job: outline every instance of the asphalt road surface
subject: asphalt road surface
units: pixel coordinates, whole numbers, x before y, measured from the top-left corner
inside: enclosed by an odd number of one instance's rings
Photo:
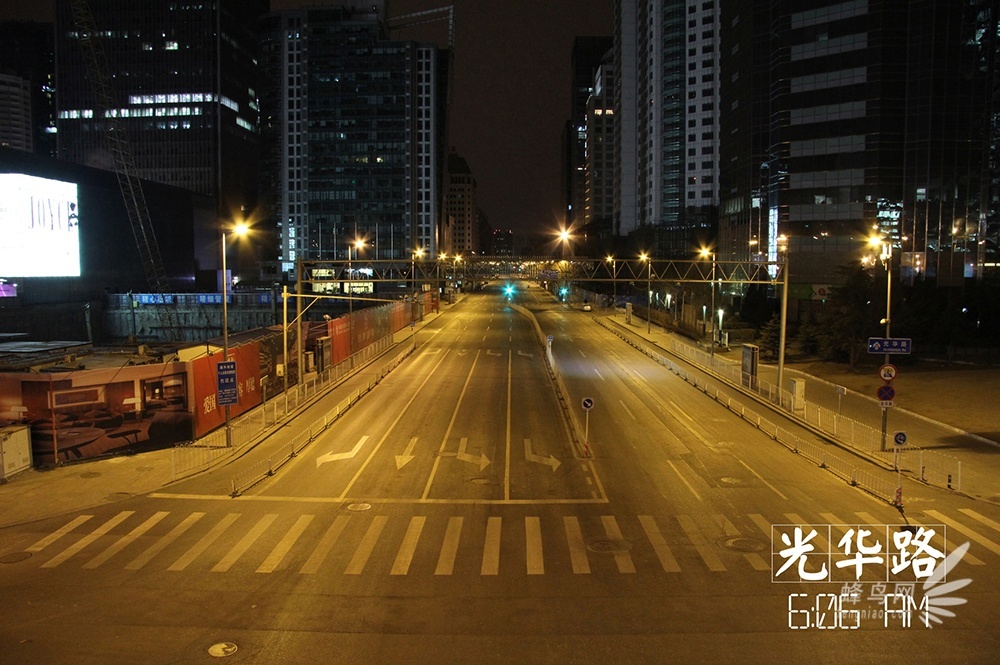
[[[534,311],[568,394],[557,394],[531,320],[514,310],[499,290],[471,295],[419,333],[416,350],[391,374],[280,471],[235,499],[225,489],[235,466],[223,467],[147,496],[1,530],[0,662],[7,663],[387,663],[998,663],[1000,627],[1000,508],[926,486],[907,487],[906,533],[901,513],[791,451],[593,321],[595,315],[556,301],[539,288],[520,285],[512,301]],[[971,547],[946,578],[972,583],[924,586],[917,560],[934,565],[967,541]],[[560,396],[586,427],[589,458],[564,419]],[[300,430],[341,398],[331,393],[286,428]],[[948,609],[956,615],[925,625],[927,607]],[[915,546],[928,532],[941,557]],[[801,557],[784,552],[799,544],[814,547]],[[583,397],[593,400],[589,414],[582,412]],[[968,600],[945,606],[940,597]]]

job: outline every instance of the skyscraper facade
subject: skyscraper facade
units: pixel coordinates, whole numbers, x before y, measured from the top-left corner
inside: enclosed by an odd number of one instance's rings
[[[884,0],[744,2],[725,0],[723,104],[726,111],[720,256],[777,258],[777,237],[788,235],[793,264],[792,279],[821,293],[821,286],[839,282],[841,267],[858,263],[868,236],[875,233],[893,244],[895,265],[904,279],[934,278],[939,285],[957,284],[965,277],[982,277],[996,248],[996,181],[997,1],[981,0],[959,3],[942,0],[919,0],[903,3]]]
[[[53,27],[52,23],[42,23],[18,21],[3,21],[0,25],[0,75],[18,78],[25,82],[29,96],[30,108],[29,128],[30,136],[30,147],[23,147],[18,149],[28,150],[40,155],[55,156],[56,148],[56,112],[55,101]],[[12,130],[5,120],[0,123],[0,132]],[[15,83],[6,79],[7,93],[11,94]],[[7,113],[13,113],[9,107]]]
[[[58,121],[58,157],[74,162],[111,170],[114,164],[106,141],[110,116],[126,131],[138,176],[216,198],[221,221],[252,214],[255,203],[259,131],[257,34],[255,21],[267,8],[267,0],[219,0],[210,3],[148,2],[141,0],[88,0],[107,70],[92,72],[82,42],[86,36],[75,22],[70,0],[56,0],[56,66]],[[104,108],[90,81],[97,75],[110,83],[112,108]]]
[[[451,253],[466,255],[473,252],[481,253],[480,233],[476,192],[476,180],[466,160],[452,150],[448,155],[445,200],[445,209],[452,222]]]
[[[341,6],[274,13],[262,21],[265,75],[271,86],[263,92],[268,202],[279,231],[279,259],[285,272],[293,271],[297,259],[344,259],[356,241],[364,242],[363,256],[376,259],[407,258],[415,251],[437,252],[441,196],[444,91],[440,55],[436,46],[388,39],[384,2],[344,2]]]
[[[593,91],[595,72],[614,44],[610,36],[575,37],[572,54],[572,85],[570,111],[570,119],[565,128],[564,146],[566,201],[566,227],[577,228],[585,223],[587,182],[586,165],[587,158],[588,102]]]
[[[639,232],[648,249],[661,256],[690,257],[699,244],[704,244],[714,235],[718,209],[719,9],[716,0],[615,0],[616,139],[616,225],[622,234]]]
[[[17,76],[0,73],[0,145],[28,152],[33,151],[32,113],[30,81]]]
[[[601,250],[614,251],[613,236],[619,233],[614,227],[614,144],[615,122],[614,104],[615,76],[611,54],[596,70],[587,107],[585,176],[586,176],[584,220],[588,235],[596,237]]]

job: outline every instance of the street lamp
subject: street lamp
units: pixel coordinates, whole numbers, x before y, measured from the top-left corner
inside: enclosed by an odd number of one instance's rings
[[[667,312],[671,314],[672,315],[673,314],[671,306],[672,294],[668,291],[666,294],[666,296]]]
[[[229,279],[227,267],[227,234],[224,230],[221,235],[222,281],[222,322],[223,344],[223,361],[228,361],[229,350],[228,333],[228,285]],[[232,444],[231,416],[230,404],[225,404],[225,424],[226,446],[231,448]],[[232,233],[241,237],[247,233],[249,227],[244,223],[240,222],[233,228]]]
[[[612,267],[613,295],[612,308],[613,306],[612,316],[616,313],[617,300],[616,275],[616,261],[614,257],[609,255],[606,259],[607,262],[611,263]]]
[[[411,259],[412,300],[411,315],[415,321],[417,309],[417,293],[416,280],[415,265],[417,258],[422,258],[424,252],[424,248],[419,248],[413,251]]]
[[[891,275],[892,245],[890,240],[884,240],[881,236],[873,235],[868,238],[869,248],[881,250],[877,258],[881,263],[886,272],[886,314],[880,323],[885,325],[885,337],[890,339],[891,319],[891,288],[892,280]],[[887,417],[888,411],[887,407],[882,407],[881,438],[881,451],[886,451],[887,427]],[[889,354],[884,354],[884,364],[889,364],[890,360]]]
[[[712,264],[711,275],[711,294],[710,298],[711,304],[711,310],[715,311],[715,284],[716,262],[716,254],[707,248],[701,248],[700,252],[701,258],[707,258],[711,257]],[[714,369],[715,334],[714,329],[710,338],[710,351],[711,359],[710,363]],[[706,326],[707,328],[707,318],[706,320]],[[708,332],[706,328],[706,334]]]
[[[777,377],[778,394],[780,399],[782,386],[785,355],[788,299],[789,281],[789,238],[783,234],[777,237],[777,251],[784,256],[784,263],[782,269],[782,276],[783,282],[782,289],[780,323],[779,343]]]
[[[719,308],[717,313],[719,321],[719,340],[721,346],[724,310],[723,308]]]
[[[640,256],[640,260],[647,263],[648,267],[647,276],[647,290],[647,334],[651,334],[651,279],[652,261],[650,256],[643,252]]]

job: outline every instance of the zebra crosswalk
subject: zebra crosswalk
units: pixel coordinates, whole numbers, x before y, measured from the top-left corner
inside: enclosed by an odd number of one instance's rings
[[[156,511],[146,516],[127,509],[101,521],[94,514],[79,515],[23,549],[44,569],[59,568],[220,572],[359,575],[367,574],[452,576],[458,571],[479,576],[570,574],[676,574],[681,572],[771,574],[774,555],[773,524],[834,524],[829,537],[817,535],[815,542],[824,552],[846,530],[845,525],[879,525],[878,519],[866,512],[840,514],[823,512],[813,517],[796,513],[765,514],[587,515],[545,515],[489,516],[480,521],[465,515],[392,515],[338,514],[330,519],[311,514],[260,514]],[[982,556],[1000,553],[1000,523],[973,510],[964,508],[953,512],[927,510],[925,523],[948,526],[948,550],[969,539],[978,555],[966,554],[966,563],[983,566]]]

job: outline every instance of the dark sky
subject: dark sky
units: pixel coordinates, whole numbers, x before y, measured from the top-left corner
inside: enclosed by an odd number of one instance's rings
[[[561,133],[570,112],[572,43],[575,36],[611,35],[613,0],[450,0],[389,0],[391,15],[395,16],[453,4],[456,18],[454,90],[451,120],[451,143],[469,163],[478,182],[479,203],[494,228],[521,231],[550,230],[563,220],[560,177]],[[27,20],[52,20],[52,0],[33,2],[0,0],[0,19]],[[445,21],[402,30],[393,37],[447,45],[447,31]],[[336,3],[311,0],[271,0],[274,10]]]

